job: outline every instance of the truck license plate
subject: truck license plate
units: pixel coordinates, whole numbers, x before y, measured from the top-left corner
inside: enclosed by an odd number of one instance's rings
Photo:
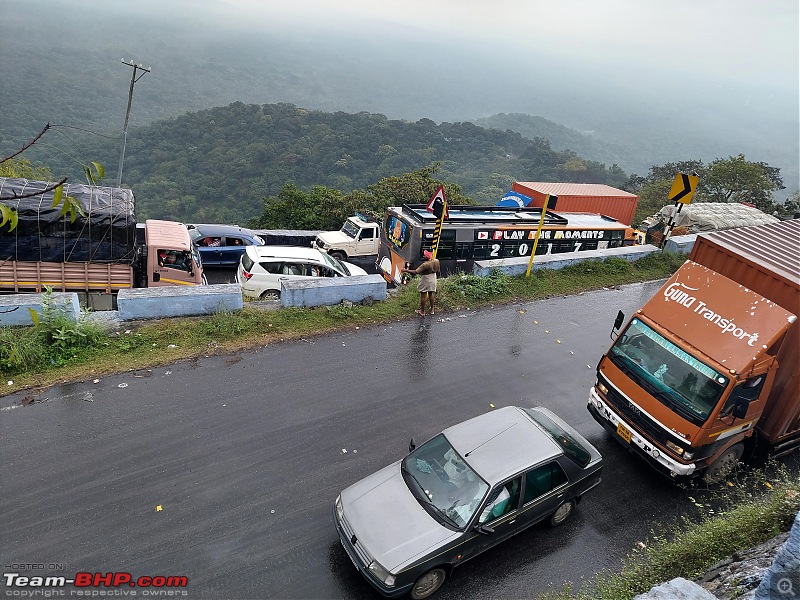
[[[617,432],[627,443],[631,443],[631,431],[625,427],[622,423],[618,423]]]

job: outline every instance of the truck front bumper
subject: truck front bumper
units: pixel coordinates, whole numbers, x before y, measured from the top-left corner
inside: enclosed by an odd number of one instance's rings
[[[619,443],[633,451],[658,471],[674,479],[678,477],[690,477],[696,469],[695,463],[684,464],[676,461],[666,455],[664,451],[658,449],[648,440],[641,435],[612,409],[608,405],[599,395],[593,386],[590,391],[587,407],[594,418],[610,432]],[[632,433],[630,443],[621,437],[618,432],[620,424]]]

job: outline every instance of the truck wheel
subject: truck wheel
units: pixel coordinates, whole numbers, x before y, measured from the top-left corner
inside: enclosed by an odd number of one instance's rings
[[[552,528],[563,524],[572,515],[575,504],[573,500],[569,500],[558,507],[551,516],[549,520],[549,524]]]
[[[743,447],[740,443],[732,446],[723,452],[707,469],[702,477],[705,484],[715,484],[720,482],[726,478],[735,468],[743,453]]]
[[[438,590],[444,582],[446,578],[446,574],[444,570],[440,568],[436,568],[427,572],[418,578],[411,589],[410,596],[413,600],[422,600],[428,598]]]
[[[330,253],[331,256],[336,259],[341,261],[345,261],[347,257],[346,254],[340,251],[334,251]]]

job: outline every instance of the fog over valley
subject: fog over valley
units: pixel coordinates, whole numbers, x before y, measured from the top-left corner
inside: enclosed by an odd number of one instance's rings
[[[707,161],[739,155],[780,168],[786,188],[775,195],[783,199],[800,188],[798,25],[799,12],[797,0],[656,3],[631,0],[583,2],[445,0],[368,2],[359,0],[282,2],[246,0],[0,0],[0,149],[5,155],[20,148],[48,123],[62,126],[26,153],[26,157],[57,169],[73,158],[84,163],[95,158],[81,155],[90,131],[119,138],[124,119],[132,70],[119,62],[122,57],[153,69],[136,83],[130,122],[131,131],[155,121],[234,102],[259,104],[288,103],[311,110],[379,113],[391,119],[476,123],[500,113],[537,116],[570,129],[581,139],[580,155],[642,175],[655,164],[695,159]],[[100,157],[113,172],[116,158]]]

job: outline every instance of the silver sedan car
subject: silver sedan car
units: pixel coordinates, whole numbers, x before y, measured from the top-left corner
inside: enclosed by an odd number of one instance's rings
[[[416,448],[412,439],[407,457],[344,489],[334,502],[334,522],[343,546],[356,568],[384,596],[395,597],[408,593],[415,600],[427,598],[440,588],[452,569],[545,518],[553,527],[566,521],[583,495],[601,482],[602,457],[592,445],[565,422],[546,408],[505,407],[455,425]]]

